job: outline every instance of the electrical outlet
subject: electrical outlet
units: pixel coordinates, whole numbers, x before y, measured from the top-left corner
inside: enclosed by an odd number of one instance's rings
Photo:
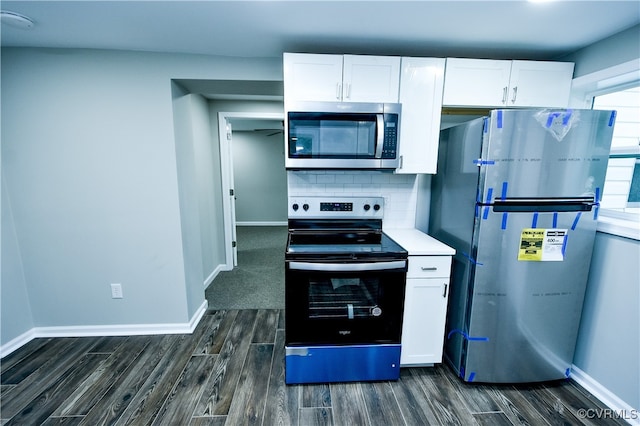
[[[123,296],[122,285],[119,283],[112,283],[111,286],[111,292],[112,298],[116,299],[120,299],[124,297]]]

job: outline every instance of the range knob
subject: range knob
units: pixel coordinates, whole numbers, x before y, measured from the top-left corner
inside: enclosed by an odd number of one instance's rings
[[[373,207],[375,211],[379,211],[381,207],[379,204],[375,204]]]
[[[299,205],[296,203],[295,202],[292,206],[292,208],[295,212],[296,211],[299,209]]]
[[[371,207],[370,206],[369,204],[365,204],[364,207],[364,209],[365,211],[369,211]]]
[[[308,211],[309,207],[309,205],[305,203],[304,205],[303,203],[303,209],[304,211]]]

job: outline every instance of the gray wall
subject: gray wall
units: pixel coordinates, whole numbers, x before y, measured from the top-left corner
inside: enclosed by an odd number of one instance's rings
[[[0,336],[14,336],[26,332],[34,327],[33,319],[20,251],[11,206],[9,201],[4,178],[2,178],[2,209],[1,220],[2,240],[1,249],[2,259],[1,272],[0,299],[1,303]]]
[[[640,256],[640,241],[597,232],[580,328],[574,363],[579,368],[631,406],[640,409],[640,313],[639,309],[640,295],[640,274],[638,263]]]
[[[207,101],[201,96],[193,94],[186,94],[174,84],[174,130],[175,134],[181,220],[181,226],[183,237],[183,251],[185,262],[185,279],[187,286],[187,298],[190,312],[195,311],[202,302],[203,281],[214,272],[217,266],[225,262],[225,254],[223,250],[219,250],[217,242],[224,239],[220,190],[220,171],[219,157],[213,154],[218,150],[212,145]]]
[[[580,77],[609,67],[638,59],[640,52],[640,24],[635,26],[571,54],[557,60],[575,62],[574,78]]]
[[[638,259],[640,259],[640,241],[605,234],[597,233],[575,356],[574,364],[589,376],[632,407],[640,409],[640,320],[639,307],[640,303]],[[562,59],[576,62],[575,77],[579,77],[630,61],[640,61],[640,24],[634,27],[579,51]]]
[[[287,220],[287,176],[285,168],[284,141],[282,133],[271,136],[264,132],[234,132],[232,143],[234,166],[234,179],[236,198],[236,221],[245,223],[278,222],[286,224]]]
[[[182,324],[189,321],[204,300],[202,280],[205,252],[201,246],[202,260],[185,259],[186,247],[196,247],[181,221],[183,190],[195,190],[177,168],[184,164],[177,150],[188,156],[198,152],[196,136],[193,148],[176,147],[171,79],[215,79],[280,80],[283,72],[280,59],[219,58],[206,56],[107,51],[3,48],[1,89],[2,137],[2,330],[1,345],[37,327],[105,326],[123,324]],[[111,300],[109,283],[122,283],[124,299]],[[192,110],[202,115],[202,100],[192,100]],[[202,132],[203,118],[192,126],[193,132]],[[193,282],[200,280],[198,294]]]

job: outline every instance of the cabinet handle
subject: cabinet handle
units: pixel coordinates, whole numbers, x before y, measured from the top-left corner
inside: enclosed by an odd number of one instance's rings
[[[443,298],[446,298],[447,297],[448,285],[446,282],[444,285],[443,294]]]
[[[518,87],[517,86],[513,88],[513,96],[511,102],[514,103],[515,103],[516,100]]]
[[[503,89],[503,93],[502,102],[504,105],[507,101],[508,92],[508,88],[506,85]]]
[[[424,271],[436,271],[437,269],[437,267],[422,267],[420,268]]]
[[[341,93],[342,89],[341,87],[342,85],[340,83],[336,83],[336,99],[339,100],[341,99]]]
[[[351,95],[351,83],[346,83],[346,98],[349,99],[350,99]]]

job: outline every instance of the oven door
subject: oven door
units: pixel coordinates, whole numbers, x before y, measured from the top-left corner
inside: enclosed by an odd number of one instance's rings
[[[400,344],[407,264],[406,260],[375,260],[352,261],[347,263],[320,261],[286,261],[286,346],[374,344]]]

